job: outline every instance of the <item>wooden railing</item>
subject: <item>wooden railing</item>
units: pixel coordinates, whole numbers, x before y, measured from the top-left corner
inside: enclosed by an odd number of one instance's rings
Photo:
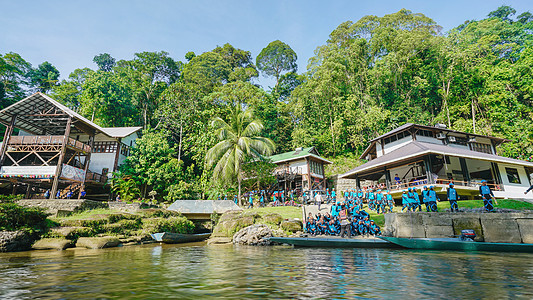
[[[86,175],[86,181],[92,181],[97,182],[104,183],[107,181],[108,177],[101,174],[95,173],[88,171]]]
[[[53,136],[14,136],[10,137],[8,144],[11,145],[16,146],[41,145],[63,145],[66,137],[62,136],[55,135]],[[67,140],[67,145],[81,150],[85,152],[91,152],[91,147],[85,143],[81,142],[69,137]]]

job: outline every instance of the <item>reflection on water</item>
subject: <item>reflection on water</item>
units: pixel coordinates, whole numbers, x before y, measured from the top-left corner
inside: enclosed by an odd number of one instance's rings
[[[167,245],[153,245],[94,250],[38,251],[0,254],[0,298],[167,298],[225,297],[230,298],[481,298],[533,298],[533,254],[431,252],[378,249],[311,249],[280,246],[272,247],[206,246],[202,244],[190,244],[185,246]]]

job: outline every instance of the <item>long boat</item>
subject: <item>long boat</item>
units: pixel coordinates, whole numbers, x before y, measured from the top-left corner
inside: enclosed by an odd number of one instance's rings
[[[311,247],[356,248],[400,248],[396,244],[376,238],[351,238],[329,237],[269,237],[270,241],[282,244],[287,244],[302,247]]]
[[[155,233],[150,235],[155,241],[159,242],[172,244],[179,243],[185,243],[202,241],[208,238],[212,233],[189,234],[184,234],[165,232],[160,233]]]
[[[509,252],[526,252],[533,253],[533,244],[515,243],[493,243],[485,242],[465,241],[458,238],[401,238],[380,236],[379,238],[405,248],[413,249],[434,250],[444,250],[467,251],[486,251]]]

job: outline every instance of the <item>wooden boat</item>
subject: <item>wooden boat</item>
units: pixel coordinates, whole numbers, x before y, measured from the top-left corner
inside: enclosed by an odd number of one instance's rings
[[[401,238],[380,236],[380,238],[384,240],[406,248],[414,249],[435,250],[475,251],[487,251],[510,252],[526,252],[533,253],[533,244],[511,243],[493,243],[485,242],[465,241],[458,238]]]
[[[395,244],[376,238],[361,238],[357,237],[353,238],[327,237],[271,237],[270,241],[284,244],[288,244],[300,247],[323,247],[346,248],[400,248]]]
[[[166,232],[158,233],[151,234],[151,237],[158,242],[173,244],[178,243],[183,243],[196,242],[204,240],[208,238],[212,233],[189,234],[182,234]]]

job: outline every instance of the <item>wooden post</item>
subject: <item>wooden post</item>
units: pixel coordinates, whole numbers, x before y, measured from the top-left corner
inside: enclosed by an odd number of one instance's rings
[[[117,170],[119,157],[120,153],[121,145],[121,138],[118,138],[117,141],[117,145],[115,159],[113,168],[113,172],[115,172]]]
[[[388,170],[385,166],[384,169],[386,180],[386,186],[389,191],[391,188],[391,177],[390,170]]]
[[[307,168],[308,185],[308,190],[310,191],[312,190],[311,173],[310,167],[309,158],[306,158]],[[313,198],[312,196],[311,198]]]
[[[17,116],[18,115],[13,115],[10,124],[6,129],[6,130],[3,141],[0,151],[0,166],[3,166],[3,163],[5,159],[5,154],[7,150],[7,147],[8,143],[13,131]]]
[[[86,184],[86,179],[90,162],[91,155],[93,150],[94,142],[94,133],[93,135],[89,135],[89,138],[88,143],[90,147],[90,152],[86,155],[85,160],[85,165],[84,167],[85,175],[83,179],[82,186],[82,190],[81,188],[78,194],[78,199],[81,199],[81,191],[84,190],[85,190]]]
[[[63,143],[58,161],[58,164],[56,168],[56,171],[52,186],[52,190],[51,192],[50,199],[56,199],[57,189],[58,191],[59,178],[61,175],[63,162],[66,151],[71,128],[72,117],[69,117],[67,122]]]
[[[327,181],[325,174],[325,169],[323,161],[321,165],[322,167],[322,174],[324,182],[324,184],[322,188],[324,191],[327,187],[327,183],[326,179]]]

